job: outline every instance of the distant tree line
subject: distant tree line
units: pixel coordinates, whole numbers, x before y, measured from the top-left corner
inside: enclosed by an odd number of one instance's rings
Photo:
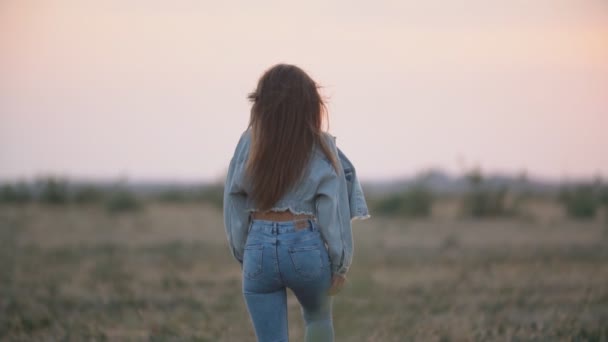
[[[52,206],[71,205],[100,205],[112,213],[141,210],[150,202],[188,203],[193,202],[207,203],[221,210],[223,202],[223,184],[218,183],[193,186],[166,186],[153,191],[146,191],[131,187],[122,179],[110,184],[101,185],[92,183],[72,182],[63,177],[53,176],[43,176],[30,182],[22,181],[0,183],[0,205],[23,205],[29,203],[38,203]],[[467,190],[457,196],[461,216],[475,218],[516,216],[521,214],[525,203],[535,195],[523,173],[514,185],[497,184],[490,182],[479,168],[474,168],[465,172],[464,177],[467,183]],[[367,197],[371,212],[378,215],[422,218],[431,216],[433,207],[436,201],[446,194],[435,193],[425,183],[425,174],[418,181],[403,190],[380,196]],[[549,199],[561,205],[567,215],[576,219],[592,219],[602,210],[608,211],[608,186],[598,178],[592,181],[567,184],[562,184],[557,193]],[[513,189],[516,185],[517,191]]]
[[[53,206],[78,205],[101,205],[110,212],[114,213],[141,210],[150,201],[181,203],[194,201],[207,202],[216,207],[222,208],[223,187],[218,185],[201,186],[189,191],[177,188],[169,188],[161,191],[144,193],[133,189],[123,181],[117,181],[108,185],[102,185],[91,183],[73,183],[64,177],[50,176],[43,176],[30,182],[22,181],[0,183],[0,205],[24,205],[30,203],[36,203]]]
[[[459,208],[461,216],[474,218],[495,217],[511,217],[521,215],[526,201],[534,197],[534,193],[529,186],[525,173],[520,176],[516,183],[518,191],[515,191],[505,184],[498,185],[489,183],[480,168],[474,168],[467,171],[464,176],[468,184],[467,190],[458,196],[460,204]],[[608,185],[603,183],[599,178],[593,181],[568,184],[562,184],[557,194],[548,199],[561,205],[569,217],[577,219],[593,219],[603,208],[608,214]],[[435,200],[442,196],[435,193],[425,184],[423,175],[418,182],[401,191],[370,200],[370,210],[379,215],[413,217],[430,217]]]

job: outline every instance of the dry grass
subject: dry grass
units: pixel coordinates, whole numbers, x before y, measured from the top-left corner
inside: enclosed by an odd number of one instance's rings
[[[334,300],[334,319],[337,341],[572,341],[608,341],[608,236],[605,224],[597,221],[582,223],[571,222],[550,212],[552,218],[544,220],[461,220],[439,215],[433,219],[409,221],[375,217],[367,221],[354,221],[355,257],[347,288]],[[221,213],[212,208],[191,204],[155,204],[140,212],[111,215],[97,207],[0,207],[0,340],[115,340],[119,341],[144,340],[253,341],[253,332],[240,291],[241,281],[238,264],[231,259],[226,243]],[[303,328],[297,301],[289,294],[290,333],[292,341],[302,341]]]

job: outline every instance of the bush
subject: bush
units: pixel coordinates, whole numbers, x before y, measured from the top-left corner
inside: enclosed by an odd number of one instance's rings
[[[378,200],[373,210],[379,214],[394,215],[413,217],[428,217],[431,213],[433,201],[433,195],[427,188],[420,185],[417,185],[407,190],[396,194],[390,195],[385,198]]]
[[[92,185],[85,185],[79,187],[75,189],[73,196],[73,201],[76,203],[97,203],[101,202],[104,198],[104,193],[98,188]]]
[[[113,213],[127,212],[140,210],[143,206],[140,200],[131,192],[124,188],[119,188],[109,193],[105,200],[105,207],[108,212]]]
[[[211,184],[213,185],[208,185],[202,188],[196,199],[209,203],[220,210],[223,206],[223,193],[224,189],[223,184]]]
[[[162,192],[156,197],[158,201],[164,202],[177,203],[186,202],[192,200],[192,196],[185,191],[184,191],[177,189],[169,189],[171,190],[166,190]]]
[[[608,207],[608,186],[603,186],[600,190],[599,196],[599,200],[600,204]]]
[[[32,200],[31,192],[29,186],[23,182],[19,182],[15,184],[3,184],[0,188],[0,203],[20,204],[28,202]]]
[[[506,186],[502,186],[494,189],[485,184],[485,179],[480,169],[472,169],[466,176],[470,186],[470,191],[464,195],[462,206],[465,215],[473,217],[487,217],[502,216],[514,213],[513,208],[508,208],[507,203],[507,198],[508,190]]]
[[[564,207],[568,216],[578,219],[590,219],[595,217],[597,210],[604,200],[605,201],[603,192],[601,188],[592,184],[580,184],[573,186],[564,186],[560,191],[558,198],[558,200]]]
[[[507,208],[505,199],[506,200],[507,191],[506,187],[502,187],[496,190],[482,189],[476,189],[464,196],[463,206],[465,213],[473,217],[481,217],[504,216],[511,212]]]
[[[40,187],[39,200],[44,203],[56,205],[60,204],[64,204],[68,202],[70,196],[68,184],[67,180],[55,177],[49,176],[51,177],[42,178],[37,181]]]

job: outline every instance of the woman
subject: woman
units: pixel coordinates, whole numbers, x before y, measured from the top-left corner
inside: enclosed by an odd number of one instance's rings
[[[306,326],[306,341],[333,341],[334,335],[332,320],[332,296],[342,289],[352,260],[353,250],[351,220],[355,218],[364,219],[370,217],[362,190],[353,165],[336,144],[335,137],[321,130],[323,117],[327,112],[324,102],[318,92],[319,86],[299,67],[286,64],[277,64],[266,71],[259,80],[256,88],[247,98],[253,103],[248,127],[242,134],[230,162],[224,190],[224,222],[230,249],[234,258],[242,265],[243,294],[258,341],[288,341],[288,333],[286,288],[290,287],[300,303]]]

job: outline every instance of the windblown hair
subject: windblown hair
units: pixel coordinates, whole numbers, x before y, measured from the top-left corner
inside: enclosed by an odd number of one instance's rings
[[[305,71],[294,65],[280,63],[273,66],[264,72],[258,81],[257,88],[246,96],[252,103],[248,128],[251,128],[251,141],[248,160],[246,166],[246,174],[249,178],[251,186],[251,197],[259,210],[267,211],[289,190],[300,181],[307,168],[315,146],[319,146],[338,173],[338,160],[324,139],[322,128],[323,117],[327,118],[327,108],[324,101],[318,91],[319,86]]]

